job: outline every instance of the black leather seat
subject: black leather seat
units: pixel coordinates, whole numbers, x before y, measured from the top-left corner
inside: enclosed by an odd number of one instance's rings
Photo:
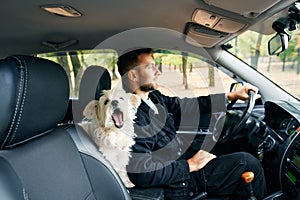
[[[107,90],[111,89],[111,77],[107,69],[103,67],[95,65],[92,65],[85,70],[82,76],[80,83],[79,91],[78,100],[71,100],[72,106],[70,111],[69,107],[69,111],[73,117],[73,123],[79,123],[83,118],[83,111],[85,107],[90,101],[95,99],[97,100],[100,98],[102,90]],[[162,200],[164,197],[164,192],[163,188],[139,188],[133,187],[135,188],[129,188],[130,195],[133,200]]]
[[[111,88],[111,78],[109,73],[107,69],[103,67],[95,65],[92,65],[87,68],[84,72],[81,79],[80,83],[78,99],[76,100],[72,100],[72,110],[73,122],[76,123],[80,122],[83,118],[83,111],[86,105],[92,100],[98,100],[100,97],[102,90],[110,90]]]
[[[110,90],[111,88],[111,78],[109,73],[107,69],[103,67],[95,65],[92,65],[87,68],[84,72],[81,78],[80,83],[78,95],[78,98],[70,99],[69,102],[68,108],[65,116],[63,120],[62,121],[63,124],[70,123],[76,123],[80,122],[83,118],[83,111],[86,105],[92,100],[97,100],[101,97],[100,96],[102,90]]]
[[[69,200],[117,199],[131,199],[126,189],[114,171],[103,159],[94,145],[79,128],[74,125],[68,126],[57,126],[63,118],[67,109],[69,97],[69,86],[66,74],[60,65],[44,59],[27,56],[12,56],[0,61],[0,94],[1,98],[0,111],[0,196],[2,200],[11,199],[29,199],[33,200],[52,199]]]

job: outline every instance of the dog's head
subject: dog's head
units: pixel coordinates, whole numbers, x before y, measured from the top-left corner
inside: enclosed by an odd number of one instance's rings
[[[133,122],[137,109],[141,102],[140,97],[134,94],[126,93],[122,90],[105,90],[99,100],[92,100],[85,108],[83,114],[87,119],[94,120],[98,120],[101,126],[107,128],[116,128],[120,129],[123,128],[124,124]]]

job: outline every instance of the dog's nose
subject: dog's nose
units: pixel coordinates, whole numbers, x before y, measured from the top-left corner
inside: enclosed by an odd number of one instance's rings
[[[111,103],[112,106],[115,107],[118,105],[118,101],[116,100],[112,100]]]

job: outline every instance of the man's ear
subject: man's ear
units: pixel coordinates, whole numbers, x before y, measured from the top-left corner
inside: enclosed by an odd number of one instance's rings
[[[100,103],[96,100],[93,100],[89,102],[86,106],[83,112],[84,117],[88,119],[92,119],[96,118],[98,108],[99,104]]]
[[[137,71],[133,69],[132,69],[128,71],[127,74],[129,80],[133,81],[137,81],[137,77],[138,77],[136,73],[137,73]]]

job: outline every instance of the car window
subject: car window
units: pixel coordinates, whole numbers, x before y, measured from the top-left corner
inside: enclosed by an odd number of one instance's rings
[[[175,52],[168,53],[168,50],[167,53],[154,53],[155,60],[157,67],[161,70],[161,75],[159,78],[159,90],[163,93],[170,96],[187,97],[192,97],[217,93],[228,91],[230,87],[230,85],[234,80],[217,68],[217,65],[210,61],[198,55],[196,56],[192,54],[184,54],[184,56],[179,52],[173,53]],[[112,87],[113,87],[120,83],[120,76],[118,73],[116,64],[117,60],[117,53],[112,50],[95,50],[91,51],[82,51],[66,52],[47,54],[40,54],[36,56],[52,60],[62,65],[68,75],[71,90],[70,95],[71,98],[78,98],[78,90],[82,74],[89,66],[98,65],[107,68],[110,73],[112,81]]]
[[[113,80],[117,80],[116,73],[116,68],[117,53],[113,50],[107,49],[102,50],[86,50],[80,51],[64,52],[56,53],[38,54],[37,56],[51,60],[58,63],[62,65],[68,76],[70,88],[70,98],[78,98],[78,92],[81,78],[83,73],[89,66],[98,65],[108,69]]]
[[[252,31],[247,31],[239,36],[230,41],[229,43],[232,48],[229,49],[230,52],[238,57],[251,66],[285,90],[296,97],[300,98],[300,59],[300,31],[296,30],[288,33],[291,35],[291,39],[287,50],[283,52],[278,55],[274,55],[270,56],[268,53],[268,40],[275,35],[265,35]]]
[[[194,97],[202,95],[207,95],[217,93],[221,93],[229,90],[231,83],[235,81],[229,76],[218,69],[216,64],[205,58],[198,55],[196,56],[189,53],[185,56],[179,53],[175,54],[165,54],[158,53],[154,54],[156,62],[161,72],[161,76],[159,78],[159,90],[166,94],[170,96],[189,97]]]

